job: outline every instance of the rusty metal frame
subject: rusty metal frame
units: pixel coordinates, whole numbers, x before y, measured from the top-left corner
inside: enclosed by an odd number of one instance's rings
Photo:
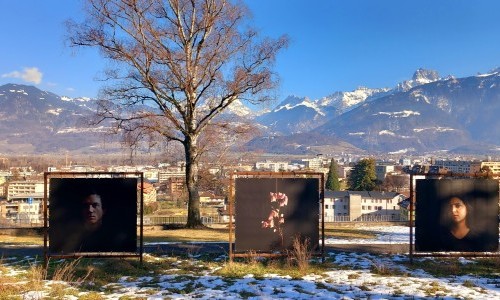
[[[413,263],[413,257],[500,257],[500,249],[495,252],[455,252],[451,251],[429,252],[415,252],[413,238],[415,203],[414,176],[415,175],[425,176],[425,178],[434,178],[438,179],[445,178],[480,178],[485,177],[500,178],[500,173],[456,173],[450,172],[443,174],[426,173],[422,174],[410,174],[410,196],[409,215],[410,213],[409,228],[410,232],[409,239],[409,257],[410,263]]]
[[[133,257],[138,257],[142,265],[144,251],[143,228],[144,224],[143,220],[144,198],[144,176],[143,172],[44,172],[44,192],[43,209],[44,225],[43,229],[44,239],[44,245],[43,249],[44,259],[44,266],[47,267],[50,258],[70,258],[91,257],[95,258],[112,257],[118,258]],[[51,178],[133,178],[140,179],[141,192],[140,193],[140,209],[139,213],[140,219],[139,230],[139,246],[138,252],[77,252],[66,254],[51,254],[48,249],[49,243],[48,235],[49,231],[48,217],[49,213],[48,204],[48,199],[49,179]],[[137,230],[137,223],[136,225],[136,232]]]
[[[235,199],[235,178],[260,178],[269,179],[292,178],[316,178],[320,179],[319,194],[318,196],[321,207],[321,241],[320,252],[312,254],[316,256],[321,256],[323,263],[325,259],[324,244],[325,246],[325,231],[324,208],[324,196],[325,192],[324,173],[314,172],[259,172],[255,171],[253,172],[232,172],[230,176],[229,197],[228,196],[229,202],[228,208],[229,212],[229,258],[231,262],[234,257],[249,257],[257,255],[261,257],[277,257],[287,255],[281,252],[276,253],[266,252],[261,252],[253,253],[245,252],[235,253],[233,246],[233,214],[234,212],[233,207]]]

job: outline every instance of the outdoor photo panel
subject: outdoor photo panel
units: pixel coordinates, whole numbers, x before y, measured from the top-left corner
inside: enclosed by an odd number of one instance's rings
[[[137,178],[51,178],[49,185],[49,252],[55,254],[61,254],[91,252],[137,252],[137,232],[136,228],[137,210]]]
[[[235,251],[247,251],[268,252],[279,251],[292,248],[293,240],[297,235],[303,240],[308,239],[313,250],[317,250],[319,246],[319,179],[315,178],[236,178],[235,183]]]
[[[499,242],[499,187],[498,180],[486,179],[421,179],[416,181],[415,250],[420,251],[481,252],[498,252]]]

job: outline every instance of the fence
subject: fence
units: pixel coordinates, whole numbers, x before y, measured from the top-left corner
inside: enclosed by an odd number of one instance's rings
[[[325,223],[344,222],[395,222],[408,221],[408,217],[404,215],[364,215],[357,218],[352,218],[349,216],[337,216],[325,217]],[[176,224],[184,224],[188,221],[186,216],[145,216],[143,220],[144,225],[153,225]],[[211,224],[228,223],[228,218],[226,217],[215,215],[217,216],[202,216],[202,220],[203,224],[209,225]]]
[[[174,224],[186,224],[187,220],[187,216],[143,216],[143,224],[153,226],[157,225]],[[227,223],[228,219],[217,215],[215,216],[201,216],[202,223],[206,225],[222,223]],[[137,223],[138,221],[138,225],[140,221],[138,218]]]
[[[357,218],[352,218],[349,216],[331,216],[325,217],[325,223],[346,222],[391,222],[408,221],[408,217],[404,215],[364,215]],[[146,226],[159,226],[167,224],[186,224],[187,220],[187,216],[143,216],[143,224]],[[19,227],[38,227],[43,226],[43,217],[37,219],[17,218],[8,220],[4,219],[0,221],[0,228]],[[206,225],[228,223],[228,217],[226,216],[212,215],[214,216],[202,216],[202,222]],[[140,225],[140,219],[137,217],[137,224]]]
[[[35,215],[19,214],[14,217],[8,218],[0,218],[0,228],[7,228],[16,227],[14,228],[24,227],[28,228],[33,227],[41,227],[44,225],[43,216],[41,215]]]
[[[355,218],[354,218],[350,216],[331,216],[325,217],[325,222],[327,223],[338,222],[393,222],[408,221],[408,217],[404,215],[401,215],[398,214],[394,215],[363,215],[359,217]]]

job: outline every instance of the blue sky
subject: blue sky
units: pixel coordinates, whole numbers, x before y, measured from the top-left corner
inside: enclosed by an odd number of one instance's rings
[[[376,87],[393,87],[399,82],[410,78],[417,68],[435,69],[442,76],[452,75],[462,77],[483,73],[500,66],[500,0],[422,0],[418,1],[389,0],[246,0],[253,14],[253,24],[263,35],[275,37],[286,33],[291,39],[290,46],[278,56],[276,70],[282,79],[278,92],[279,101],[289,95],[305,96],[315,99],[327,96],[337,91],[350,91],[359,86]],[[64,21],[69,18],[82,19],[81,1],[41,0],[18,0],[1,2],[0,84],[11,83],[31,84],[41,89],[72,97],[82,96],[95,97],[101,84],[94,79],[104,70],[106,63],[94,49],[72,49],[66,46]]]

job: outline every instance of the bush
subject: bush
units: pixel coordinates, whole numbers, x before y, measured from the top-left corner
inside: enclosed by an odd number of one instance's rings
[[[158,211],[159,206],[157,202],[154,202],[146,205],[144,205],[143,209],[144,215],[148,215],[153,214],[157,211]]]

